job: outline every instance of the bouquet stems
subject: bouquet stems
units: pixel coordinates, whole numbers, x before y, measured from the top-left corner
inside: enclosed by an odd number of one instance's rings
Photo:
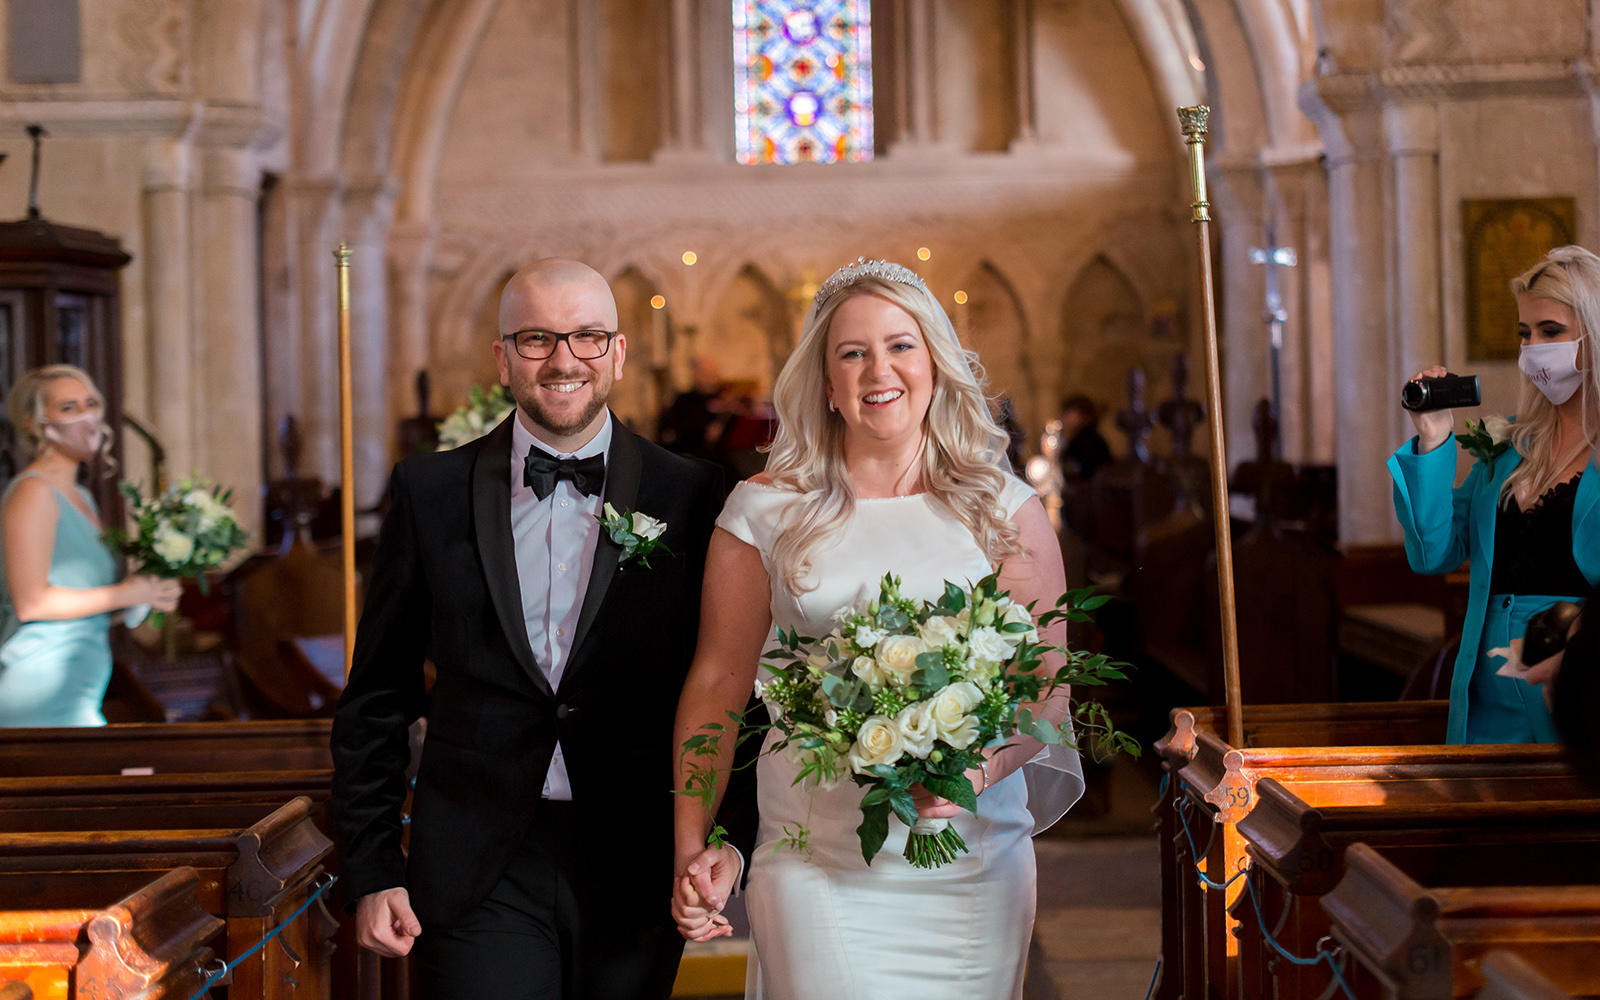
[[[960,854],[968,853],[968,848],[963,839],[946,818],[923,818],[912,826],[903,855],[915,868],[932,869],[953,862]]]

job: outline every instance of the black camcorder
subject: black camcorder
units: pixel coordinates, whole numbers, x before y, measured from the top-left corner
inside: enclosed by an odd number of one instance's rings
[[[1481,404],[1481,394],[1478,375],[1449,375],[1435,378],[1425,378],[1409,381],[1402,387],[1401,400],[1403,408],[1416,412],[1424,412],[1463,407],[1474,407]]]

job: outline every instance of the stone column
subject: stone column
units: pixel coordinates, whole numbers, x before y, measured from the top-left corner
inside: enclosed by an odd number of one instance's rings
[[[1215,275],[1227,287],[1217,289],[1220,350],[1222,361],[1223,424],[1229,468],[1258,457],[1251,421],[1256,401],[1271,396],[1270,343],[1265,321],[1265,286],[1262,268],[1250,262],[1250,249],[1263,246],[1264,183],[1261,169],[1255,157],[1218,158],[1209,170],[1218,238],[1213,250]],[[1203,381],[1203,358],[1193,371]],[[1203,399],[1203,389],[1194,389],[1195,395]]]
[[[1374,388],[1389,411],[1397,412],[1396,398],[1401,381],[1416,371],[1446,361],[1442,319],[1440,257],[1442,248],[1439,209],[1439,144],[1436,106],[1429,103],[1406,103],[1384,107],[1383,124],[1393,183],[1393,210],[1389,214],[1390,238],[1393,249],[1393,308],[1391,327],[1397,368],[1383,372]]]
[[[138,401],[138,416],[148,418],[165,450],[168,470],[180,476],[197,466],[194,404],[197,386],[191,343],[196,337],[194,319],[195,264],[191,226],[195,152],[190,138],[156,139],[146,142],[142,201],[143,241],[141,253],[145,290],[146,334],[136,376],[131,351],[128,366],[130,378],[139,377],[138,394],[128,393],[128,402]],[[124,434],[124,447],[132,449],[136,439]]]
[[[190,348],[199,380],[193,387],[199,472],[235,490],[235,513],[244,529],[260,538],[263,467],[261,337],[258,289],[257,207],[260,191],[260,171],[253,153],[232,146],[204,149],[202,183],[196,228],[203,251],[197,258],[198,318]]]
[[[574,154],[582,160],[597,161],[601,158],[601,127],[600,112],[601,90],[600,73],[601,61],[597,56],[602,50],[599,26],[600,4],[590,0],[569,0],[570,44],[569,51],[572,62],[570,125]]]
[[[1396,360],[1390,337],[1384,215],[1384,162],[1382,156],[1382,122],[1373,78],[1355,73],[1318,77],[1314,88],[1302,93],[1302,107],[1316,122],[1327,149],[1330,266],[1329,285],[1337,291],[1332,303],[1340,525],[1341,543],[1386,543],[1399,537],[1389,497],[1384,463],[1397,444],[1398,408],[1390,391],[1374,389],[1374,374],[1393,382]]]
[[[894,48],[896,55],[897,94],[900,105],[897,116],[900,123],[900,133],[891,145],[891,155],[927,147],[936,143],[935,94],[936,57],[933,8],[930,0],[896,0],[894,23],[898,30]]]
[[[697,0],[671,0],[667,23],[670,56],[665,75],[666,115],[667,127],[663,147],[656,155],[656,160],[684,159],[704,159],[708,152],[705,145],[697,69],[700,64]]]
[[[1327,287],[1328,264],[1325,221],[1316,208],[1327,201],[1320,162],[1295,152],[1285,155],[1266,152],[1262,156],[1267,161],[1266,214],[1274,223],[1276,244],[1293,249],[1299,261],[1294,268],[1279,270],[1279,286],[1286,318],[1281,361],[1283,403],[1279,417],[1283,459],[1293,463],[1332,463],[1334,443],[1333,358]]]
[[[391,382],[389,390],[390,410],[397,418],[410,416],[415,405],[414,381],[417,371],[430,368],[429,282],[434,236],[432,227],[423,222],[396,222],[389,230],[387,260],[389,339],[387,348]]]
[[[358,510],[379,502],[393,461],[394,411],[389,403],[391,382],[409,383],[410,376],[391,378],[391,367],[385,256],[395,197],[393,186],[377,180],[353,186],[345,198],[346,229],[353,254],[350,272],[351,339],[355,499]]]
[[[293,359],[282,384],[283,395],[271,416],[274,428],[286,416],[293,416],[302,430],[301,476],[317,476],[327,483],[337,483],[339,474],[336,300],[336,279],[332,252],[344,236],[339,230],[341,215],[338,184],[332,178],[300,175],[284,182],[291,257],[287,271],[293,288],[297,290],[297,323],[288,333],[289,343],[282,345],[285,357]]]
[[[1017,116],[1015,135],[1012,140],[1013,147],[1025,147],[1037,144],[1038,140],[1035,92],[1036,72],[1034,49],[1033,0],[1010,0],[1010,12],[1012,32],[1012,48],[1015,71],[1014,81]]]

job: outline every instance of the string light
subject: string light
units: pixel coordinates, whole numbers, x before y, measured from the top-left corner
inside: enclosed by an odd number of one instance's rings
[[[964,305],[968,302],[968,294],[963,290],[956,290],[953,296],[954,300],[957,304]]]
[[[925,262],[931,259],[931,251],[927,246],[923,246],[916,249],[916,255],[919,260]]]
[[[696,264],[698,258],[696,253],[690,249],[683,252],[681,259],[686,266],[692,266]]]
[[[666,300],[664,295],[656,294],[651,297],[650,302],[651,307],[656,310],[660,310],[664,308],[666,304]]]

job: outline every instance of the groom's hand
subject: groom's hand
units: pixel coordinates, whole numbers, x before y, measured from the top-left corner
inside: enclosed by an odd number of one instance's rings
[[[358,944],[386,957],[402,957],[409,953],[417,936],[421,933],[421,927],[409,903],[408,891],[402,886],[362,896],[357,902],[356,917],[356,930]]]
[[[682,866],[679,877],[688,879],[697,900],[696,905],[701,905],[713,910],[721,910],[734,889],[742,869],[742,857],[732,846],[724,845],[720,847],[706,847]]]

